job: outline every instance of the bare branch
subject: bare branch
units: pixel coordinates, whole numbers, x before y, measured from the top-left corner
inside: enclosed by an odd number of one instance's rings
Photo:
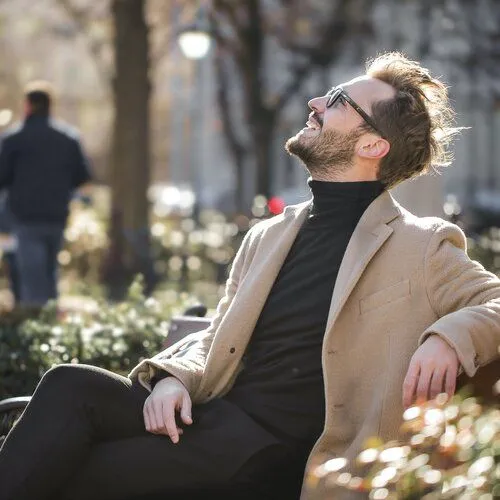
[[[234,115],[230,112],[233,108],[230,102],[229,95],[230,79],[228,78],[227,61],[224,57],[224,51],[219,48],[215,56],[215,67],[217,75],[218,84],[217,95],[224,134],[225,138],[234,160],[235,171],[236,175],[236,189],[235,204],[237,208],[241,210],[244,208],[242,205],[244,198],[243,174],[244,168],[244,162],[247,150],[242,139],[237,132],[237,128],[234,122]]]
[[[93,58],[102,81],[107,89],[111,85],[112,77],[113,76],[108,64],[102,57],[103,51],[109,41],[105,41],[94,37],[89,29],[92,17],[92,10],[90,6],[86,8],[78,8],[69,0],[55,0],[58,5],[66,12],[76,27],[79,34],[83,37],[87,44],[89,51]]]
[[[212,28],[211,34],[219,47],[223,49],[227,54],[231,55],[236,59],[241,58],[242,47],[240,39],[235,36],[232,36],[228,33],[223,33],[220,27],[222,25],[220,13],[213,9],[208,11],[209,22]]]
[[[335,12],[330,15],[329,21],[323,28],[317,44],[312,47],[302,46],[291,46],[291,50],[305,57],[305,61],[295,66],[292,70],[292,75],[288,83],[280,93],[279,97],[275,100],[275,109],[279,109],[286,105],[290,98],[298,92],[302,85],[313,69],[317,66],[328,66],[337,58],[343,48],[343,42],[349,33],[352,25],[349,13],[349,0],[339,0],[336,6]],[[336,42],[332,44],[332,33],[335,33]],[[366,12],[364,16],[369,16]]]

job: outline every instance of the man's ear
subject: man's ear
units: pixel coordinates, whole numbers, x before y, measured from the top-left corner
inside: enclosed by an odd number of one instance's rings
[[[369,159],[381,159],[389,153],[390,149],[390,145],[388,141],[378,136],[371,135],[366,137],[366,140],[359,144],[358,151],[358,155],[364,158]]]

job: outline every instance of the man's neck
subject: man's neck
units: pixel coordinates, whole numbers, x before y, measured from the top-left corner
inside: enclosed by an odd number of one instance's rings
[[[29,113],[25,115],[25,119],[49,119],[50,116],[49,113]]]

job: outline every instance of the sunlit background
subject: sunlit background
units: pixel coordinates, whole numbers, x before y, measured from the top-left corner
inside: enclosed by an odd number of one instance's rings
[[[50,79],[57,92],[55,115],[78,127],[95,173],[97,185],[87,199],[74,201],[61,259],[61,290],[66,297],[102,294],[119,299],[137,272],[144,274],[150,290],[158,293],[173,286],[194,292],[213,307],[220,295],[228,265],[244,233],[254,220],[280,212],[284,205],[303,201],[309,196],[304,169],[283,150],[284,141],[302,127],[307,117],[307,100],[362,72],[366,59],[386,50],[399,50],[420,61],[447,82],[460,126],[470,127],[455,144],[455,163],[440,175],[416,180],[394,190],[397,198],[416,214],[444,216],[462,225],[470,238],[471,247],[490,268],[500,269],[498,230],[500,223],[500,2],[493,0],[240,0],[185,1],[168,0],[0,0],[0,130],[22,119],[22,86],[32,79]],[[10,303],[7,290],[1,295],[4,303]]]
[[[447,83],[459,126],[466,127],[454,147],[454,164],[438,175],[407,182],[393,192],[397,199],[416,214],[441,216],[460,225],[467,234],[469,255],[497,274],[500,269],[500,0],[0,0],[0,133],[22,120],[24,84],[37,78],[51,81],[56,90],[55,116],[77,127],[96,176],[93,186],[73,198],[60,259],[59,300],[40,311],[19,311],[10,293],[6,260],[0,266],[0,398],[31,394],[43,373],[55,364],[83,362],[125,374],[142,359],[163,349],[174,318],[191,306],[203,303],[211,314],[222,294],[232,259],[248,229],[259,220],[281,213],[286,205],[309,199],[305,170],[283,150],[284,141],[303,127],[308,113],[307,100],[363,72],[365,60],[382,51],[398,50],[421,62]],[[316,494],[311,500],[331,499],[334,487],[366,492],[370,499],[433,499],[492,500],[500,497],[500,409],[490,402],[500,394],[497,363],[490,363],[475,380],[470,394],[460,393],[450,402],[441,399],[405,412],[402,441],[385,443],[373,435],[357,459],[358,472],[346,472],[346,459],[324,455],[308,471],[307,484]],[[5,255],[16,245],[11,234],[0,232],[0,251]],[[9,429],[17,414],[0,421],[0,436]]]

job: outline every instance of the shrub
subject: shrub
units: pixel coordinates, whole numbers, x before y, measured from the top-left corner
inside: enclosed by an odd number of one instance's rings
[[[343,459],[334,459],[324,462],[310,472],[308,482],[329,490],[336,488],[367,492],[370,499],[399,500],[432,500],[445,499],[490,500],[500,497],[500,408],[496,405],[486,406],[464,392],[456,395],[448,402],[444,393],[432,401],[405,411],[400,440],[386,443],[374,438],[358,456],[348,473],[344,469],[348,462]],[[500,380],[496,385],[498,394],[500,390]]]
[[[75,312],[69,313],[61,318],[54,303],[50,303],[35,318],[32,313],[26,317],[19,314],[3,319],[0,325],[0,398],[31,394],[43,373],[55,364],[66,363],[83,363],[98,366],[122,374],[128,373],[140,360],[161,350],[168,332],[170,318],[175,314],[179,314],[184,308],[195,303],[194,298],[175,292],[162,295],[163,301],[145,297],[143,279],[139,276],[130,287],[126,301],[115,304],[109,304],[103,300],[98,302],[98,307],[92,312]]]

